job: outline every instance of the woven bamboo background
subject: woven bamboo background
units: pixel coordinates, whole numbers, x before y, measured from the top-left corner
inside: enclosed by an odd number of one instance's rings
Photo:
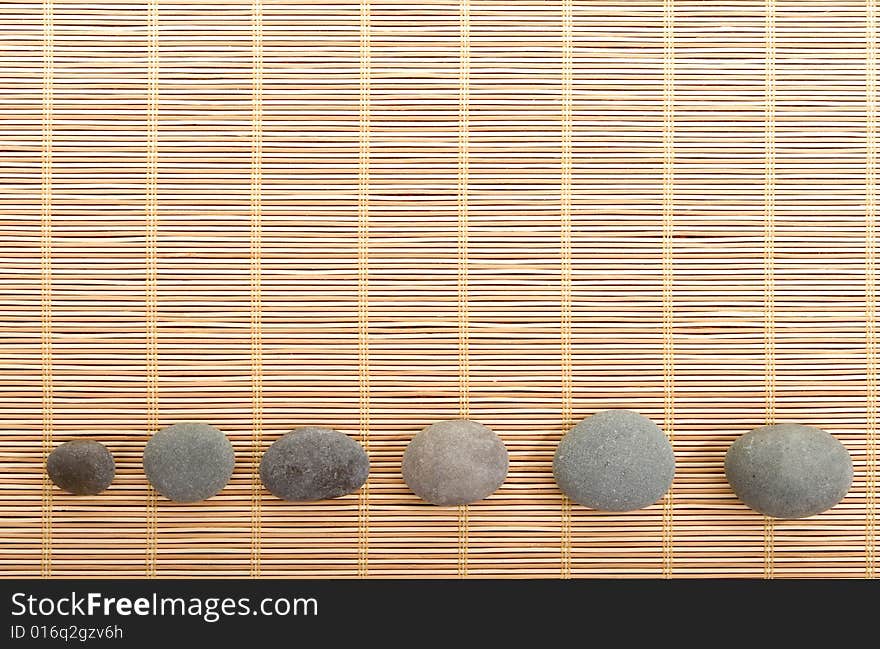
[[[0,412],[0,576],[308,577],[874,576],[876,572],[877,396],[876,318],[877,6],[866,1],[370,2],[103,2],[60,1],[0,3],[0,183]],[[673,440],[679,468],[670,497],[649,509],[625,514],[599,513],[565,503],[551,479],[552,452],[570,422],[609,407],[632,407],[661,424]],[[737,501],[723,479],[723,456],[732,439],[764,421],[795,421],[822,426],[852,452],[856,478],[849,496],[830,512],[802,521],[768,521]],[[419,502],[401,482],[399,460],[410,437],[429,422],[465,414],[502,435],[512,456],[509,479],[492,498],[466,508],[439,509]],[[373,460],[367,489],[339,500],[303,505],[280,502],[261,488],[255,470],[261,452],[281,434],[301,424],[331,425],[363,441]],[[210,421],[228,433],[238,453],[234,480],[220,495],[196,506],[170,503],[149,490],[139,462],[144,443],[159,426],[191,419]],[[81,436],[105,442],[117,458],[118,479],[98,497],[67,497],[43,478],[44,455],[60,442]]]

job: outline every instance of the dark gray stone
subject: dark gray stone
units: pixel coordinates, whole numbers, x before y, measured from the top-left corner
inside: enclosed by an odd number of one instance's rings
[[[403,456],[402,472],[405,481],[413,492],[425,501],[439,506],[462,505],[482,500],[494,492],[505,480],[508,469],[508,453],[501,439],[488,428],[476,422],[467,420],[453,420],[435,423],[425,428],[412,439]]]
[[[115,461],[105,445],[93,440],[72,440],[62,444],[52,451],[47,459],[46,467],[49,476],[53,483],[63,490],[75,495],[96,495],[105,490],[111,483],[115,475]]]
[[[853,479],[853,468],[851,458],[846,448],[830,434],[818,428],[796,424],[780,424],[757,428],[742,436],[731,445],[725,457],[725,469],[728,481],[736,494],[750,508],[772,517],[790,519],[807,517],[826,511],[842,500],[849,490]]]
[[[148,479],[160,494],[175,502],[197,502],[211,497],[223,489],[230,480],[234,466],[234,453],[232,445],[226,436],[218,429],[206,423],[194,422],[180,422],[162,429],[151,438],[144,449],[143,460],[144,469]]]
[[[559,488],[574,501],[589,508],[605,511],[629,511],[639,509],[657,502],[668,490],[674,477],[675,465],[673,450],[667,438],[657,425],[648,418],[630,410],[610,410],[597,413],[574,426],[561,440],[554,459],[554,475]]]
[[[275,441],[264,454],[260,466],[260,476],[265,487],[278,498],[290,501],[313,501],[339,497],[357,490],[366,482],[369,471],[369,459],[360,444],[346,435],[330,428],[314,426],[309,426],[296,429]]]

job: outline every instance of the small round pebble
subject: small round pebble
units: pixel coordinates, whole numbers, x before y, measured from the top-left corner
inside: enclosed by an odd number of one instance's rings
[[[48,457],[46,466],[48,474],[53,483],[66,492],[76,495],[96,495],[105,490],[111,483],[115,475],[115,461],[105,445],[93,440],[72,440],[62,444],[52,451]]]
[[[592,509],[617,512],[636,510],[657,502],[668,490],[674,477],[675,465],[673,450],[667,438],[657,425],[649,419],[633,411],[616,409],[597,413],[574,426],[561,440],[554,459],[554,476],[561,490],[574,501]]]
[[[207,499],[221,491],[230,480],[234,466],[234,453],[232,445],[226,436],[218,429],[206,423],[194,422],[180,422],[162,429],[151,438],[144,449],[143,460],[144,469],[148,479],[160,494],[173,501],[180,502],[195,502]]]
[[[483,499],[493,493],[505,480],[508,469],[508,453],[501,439],[487,427],[477,422],[468,420],[454,420],[435,423],[425,428],[414,437],[404,453],[402,468],[404,480],[413,492],[422,499],[435,505],[445,506],[469,504]]]
[[[852,460],[846,448],[828,432],[814,427],[796,424],[778,424],[754,429],[736,440],[728,450],[725,460],[726,477],[737,497],[752,509],[775,518],[793,519],[807,517],[826,511],[842,500],[849,490],[853,479]]]
[[[265,487],[278,498],[290,501],[314,501],[339,497],[357,490],[366,482],[369,471],[369,458],[360,444],[343,433],[330,428],[315,426],[297,428],[275,441],[264,454],[260,466],[260,476]]]

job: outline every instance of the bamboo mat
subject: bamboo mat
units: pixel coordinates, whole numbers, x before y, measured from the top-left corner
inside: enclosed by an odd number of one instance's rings
[[[877,393],[876,319],[877,9],[875,2],[626,1],[610,2],[153,2],[3,2],[0,6],[0,165],[0,332],[0,576],[213,577],[872,577],[876,575]],[[622,514],[598,513],[564,501],[551,476],[555,444],[571,422],[613,406],[636,409],[663,426],[674,442],[678,472],[669,497],[646,510]],[[852,491],[833,511],[803,521],[769,521],[737,502],[723,478],[723,453],[737,436],[769,420],[822,426],[848,446],[856,468]],[[512,456],[509,478],[493,497],[465,508],[438,508],[418,502],[401,481],[400,457],[411,436],[430,422],[466,415],[501,434]],[[259,487],[258,457],[276,437],[303,423],[333,426],[363,442],[373,462],[363,493],[316,504],[286,504]],[[139,462],[144,444],[157,428],[179,420],[208,420],[230,435],[238,457],[232,483],[216,498],[193,506],[170,503],[149,490]],[[60,442],[81,436],[101,440],[115,454],[119,474],[109,490],[96,498],[66,496],[44,479],[44,455]]]

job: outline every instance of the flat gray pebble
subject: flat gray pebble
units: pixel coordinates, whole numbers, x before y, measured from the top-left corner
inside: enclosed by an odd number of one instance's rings
[[[260,466],[260,476],[265,487],[278,498],[290,501],[313,501],[339,497],[357,490],[366,482],[369,471],[369,458],[360,444],[346,435],[331,428],[315,426],[299,427],[275,441],[264,454]]]
[[[725,471],[729,483],[740,500],[756,511],[777,518],[793,519],[807,517],[826,511],[842,500],[849,490],[853,479],[852,460],[846,448],[828,432],[814,427],[797,424],[780,424],[754,429],[736,440],[728,450],[725,460]]]
[[[207,499],[221,491],[230,480],[234,466],[234,453],[232,445],[226,436],[218,429],[208,424],[199,422],[180,422],[162,429],[151,438],[144,449],[143,466],[148,479],[160,494],[175,502],[195,502]]]
[[[96,495],[105,490],[111,483],[115,475],[115,461],[105,445],[93,440],[73,440],[64,443],[53,450],[47,458],[46,468],[49,476],[53,483],[63,490],[75,495]]]
[[[610,410],[597,413],[574,426],[561,440],[554,459],[554,475],[559,488],[574,501],[589,508],[605,511],[629,511],[639,509],[657,502],[668,490],[674,477],[675,465],[673,450],[666,436],[653,421],[635,412],[627,410]]]
[[[439,506],[463,505],[482,500],[497,490],[505,480],[508,469],[508,453],[501,439],[485,425],[469,420],[454,420],[435,423],[425,428],[412,439],[403,456],[402,469],[404,480],[413,492],[425,501]]]

